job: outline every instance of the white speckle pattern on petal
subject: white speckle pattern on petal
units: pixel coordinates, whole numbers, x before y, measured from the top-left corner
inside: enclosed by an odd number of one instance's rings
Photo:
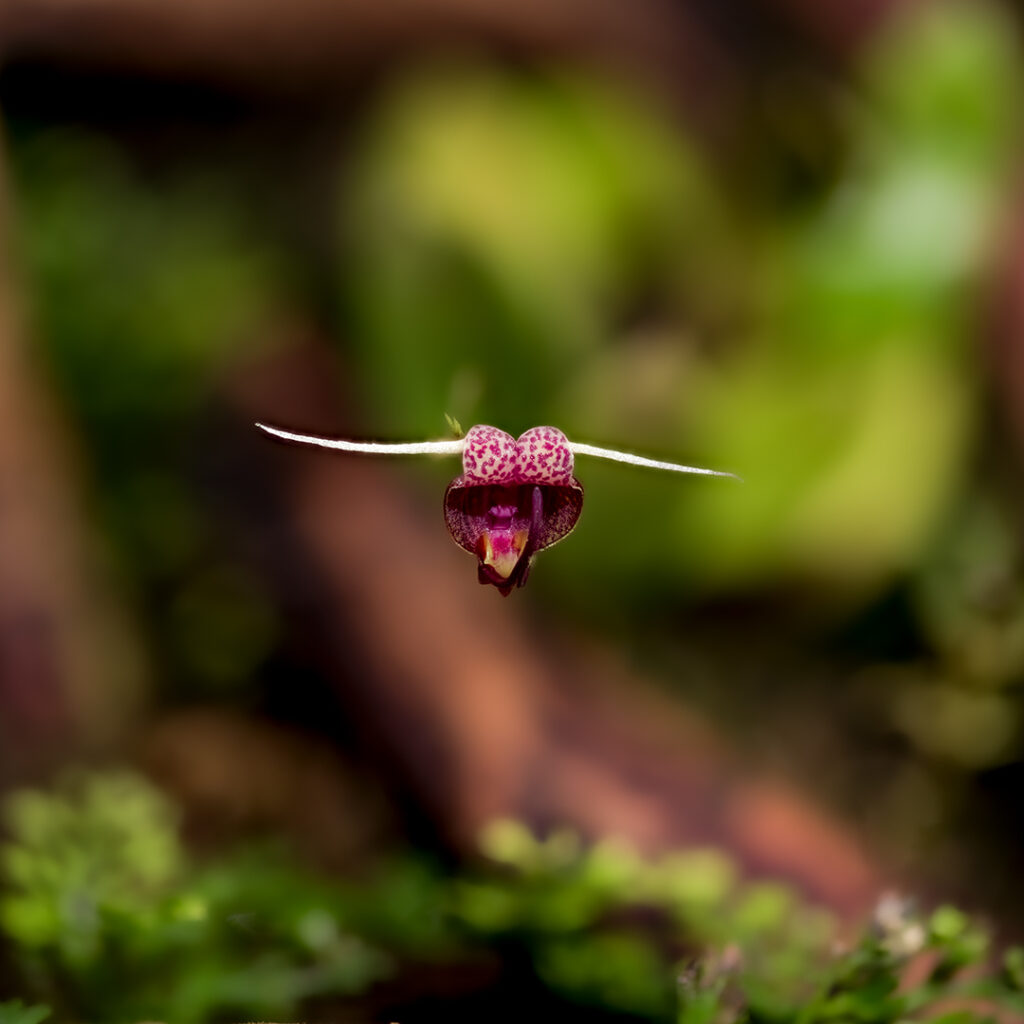
[[[493,426],[475,425],[466,433],[463,454],[464,484],[504,484],[513,482],[517,455],[517,441],[509,434]]]
[[[573,483],[573,456],[568,439],[560,430],[549,426],[538,426],[524,432],[516,442],[517,448],[515,470],[515,477],[518,482],[564,486]]]
[[[568,440],[562,432],[550,426],[535,427],[523,433],[518,440],[500,429],[485,425],[476,425],[466,433],[463,455],[464,485],[521,483],[564,486],[573,483],[573,454]]]

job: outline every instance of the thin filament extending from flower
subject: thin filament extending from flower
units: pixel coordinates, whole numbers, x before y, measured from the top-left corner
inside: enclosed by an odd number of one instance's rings
[[[352,441],[290,432],[256,422],[257,427],[269,434],[282,439],[342,451],[380,455],[459,455],[464,452],[466,444],[465,438],[450,440],[393,443]],[[656,460],[613,449],[608,449],[581,443],[568,442],[573,455],[585,455],[653,469],[682,473],[730,478],[738,480],[743,479],[732,473]]]
[[[294,433],[282,430],[257,422],[256,426],[269,434],[287,440],[338,450],[380,455],[409,455],[426,454],[449,455],[462,454],[465,446],[464,439],[434,441],[389,443],[377,442],[359,442]]]
[[[655,460],[616,450],[602,448],[586,444],[570,442],[569,446],[571,451],[575,454],[587,455],[643,467],[689,474],[696,474],[730,478],[738,480],[743,479],[735,474],[727,472]]]

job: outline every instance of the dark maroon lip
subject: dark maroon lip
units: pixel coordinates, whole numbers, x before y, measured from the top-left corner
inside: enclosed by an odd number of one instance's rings
[[[449,532],[458,545],[478,556],[478,579],[480,583],[492,585],[507,596],[512,590],[525,584],[535,553],[558,542],[574,528],[582,510],[583,490],[575,479],[571,484],[549,484],[527,483],[491,484],[467,483],[464,476],[452,481],[445,494],[444,511]],[[505,578],[483,562],[482,543],[487,534],[500,529],[527,532],[528,540],[512,572]]]
[[[504,508],[513,507],[520,511],[525,511],[525,503],[529,502],[529,524],[527,530],[527,541],[511,574],[507,577],[503,577],[483,561],[483,554],[479,555],[478,580],[481,584],[491,584],[497,587],[504,596],[508,596],[512,589],[523,586],[526,582],[535,552],[544,527],[544,498],[540,485],[531,485],[525,491],[518,487],[515,494],[508,494],[508,498],[515,497],[520,504],[513,506],[497,506]]]
[[[458,477],[449,485],[444,497],[444,509],[446,524],[454,541],[465,550],[476,553],[479,539],[485,529],[493,528],[494,522],[488,515],[493,506],[513,506],[516,510],[515,518],[522,528],[528,528],[533,517],[532,496],[535,489],[539,491],[542,503],[539,526],[534,537],[534,551],[542,550],[553,545],[569,534],[576,525],[582,510],[584,490],[575,478],[571,484],[488,484],[466,483],[464,477]]]

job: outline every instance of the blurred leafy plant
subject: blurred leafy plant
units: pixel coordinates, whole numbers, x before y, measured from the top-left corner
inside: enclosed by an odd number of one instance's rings
[[[730,859],[714,850],[680,851],[649,860],[611,839],[586,847],[572,832],[558,831],[540,840],[517,822],[498,821],[481,837],[484,859],[450,878],[412,858],[383,860],[364,879],[324,880],[279,854],[251,849],[224,856],[206,865],[193,864],[177,839],[176,813],[161,794],[137,775],[113,773],[76,776],[50,792],[25,790],[9,796],[4,809],[10,840],[1,851],[0,926],[23,968],[26,985],[56,1008],[58,1019],[205,1021],[226,1016],[290,1016],[312,1000],[356,996],[409,963],[458,963],[483,951],[524,953],[540,980],[563,999],[656,1022],[677,1018],[680,1024],[809,1024],[816,1021],[894,1022],[925,1019],[980,1023],[990,1007],[1024,1013],[1024,950],[1010,950],[998,971],[985,969],[991,954],[987,932],[950,906],[922,919],[895,897],[882,900],[870,929],[858,943],[839,950],[832,918],[775,883],[743,883]],[[0,1005],[2,1024],[37,1024],[46,1008],[12,1003]],[[972,1001],[959,1017],[934,1016],[958,1000]],[[917,983],[905,984],[907,965],[916,966]]]
[[[135,774],[115,773],[74,776],[52,791],[21,790],[4,801],[4,817],[11,839],[1,850],[0,926],[19,956],[27,982],[56,1007],[62,1018],[109,1020],[157,1019],[199,1021],[229,1014],[266,1017],[291,1013],[302,1000],[324,993],[358,992],[390,970],[390,957],[344,927],[336,916],[340,899],[332,887],[269,856],[243,855],[204,867],[191,864],[177,837],[177,814],[160,792]]]
[[[135,917],[150,909],[154,895],[165,889],[180,871],[182,858],[176,832],[176,815],[154,790],[133,775],[84,776],[71,781],[64,792],[21,791],[8,798],[5,805],[5,822],[16,841],[3,849],[4,875],[14,890],[0,902],[0,918],[6,931],[25,949],[51,949],[60,963],[71,968],[96,958],[104,927],[102,916]]]
[[[26,1005],[20,1000],[13,1000],[0,1003],[0,1024],[39,1024],[51,1014],[49,1007],[38,1005]]]
[[[584,850],[572,833],[560,832],[540,841],[515,822],[498,822],[485,833],[482,849],[506,872],[455,883],[457,915],[485,936],[517,934],[532,952],[538,973],[548,984],[571,998],[659,1021],[675,1016],[678,1024],[795,1024],[929,1020],[968,1024],[1015,1018],[1024,1012],[1024,950],[1012,947],[993,971],[989,933],[957,909],[945,905],[926,917],[914,912],[909,902],[893,895],[882,897],[869,928],[856,943],[843,947],[830,915],[801,903],[791,891],[773,883],[741,883],[730,860],[717,851],[687,851],[650,861],[609,840]],[[675,992],[668,981],[677,974]]]
[[[912,912],[908,902],[888,895],[878,905],[872,926],[851,948],[834,951],[816,981],[816,992],[798,1005],[765,1007],[755,1004],[743,976],[743,956],[735,951],[729,960],[711,958],[683,976],[679,1024],[751,1024],[764,1020],[794,1022],[876,1022],[886,1024],[916,1020],[942,1021],[946,1024],[987,1024],[1002,1019],[1015,1019],[1024,1009],[1024,989],[1013,972],[1024,951],[1016,947],[1006,952],[1000,967],[993,971],[982,965],[989,951],[989,936],[957,909],[943,906],[926,919]],[[908,976],[920,979],[908,984]]]

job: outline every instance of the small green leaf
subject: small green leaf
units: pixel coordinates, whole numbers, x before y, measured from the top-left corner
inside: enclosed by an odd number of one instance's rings
[[[1006,950],[1003,961],[1003,974],[1008,984],[1015,990],[1024,992],[1024,947],[1016,946]]]
[[[52,1012],[49,1007],[42,1005],[24,1005],[20,999],[0,1003],[0,1024],[38,1024],[49,1016]]]
[[[933,914],[930,921],[930,927],[932,935],[937,941],[946,942],[959,937],[967,928],[968,920],[962,912],[951,906],[946,905],[937,909]]]

